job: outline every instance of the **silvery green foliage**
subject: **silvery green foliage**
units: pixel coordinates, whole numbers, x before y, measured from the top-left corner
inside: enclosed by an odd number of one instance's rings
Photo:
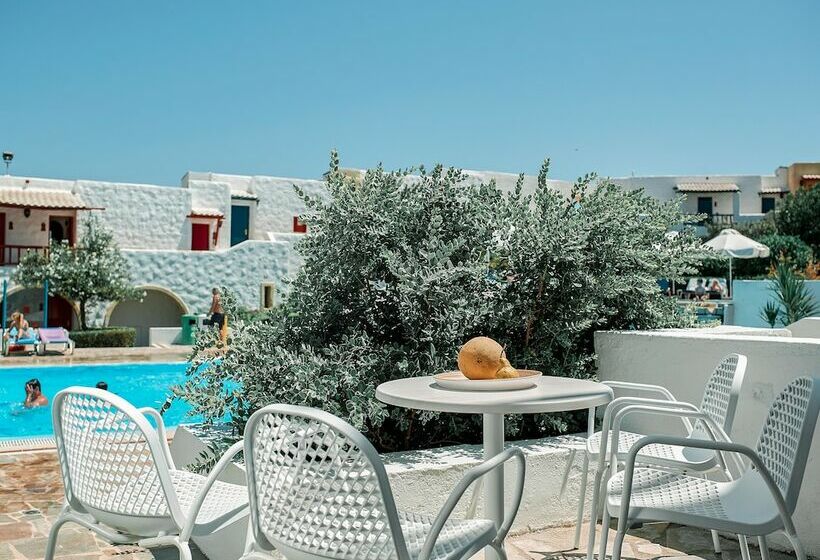
[[[229,348],[221,362],[199,367],[210,341],[202,340],[191,369],[189,386],[177,392],[212,420],[230,412],[239,432],[249,413],[267,403],[284,402],[318,407],[349,420],[384,450],[480,440],[480,420],[469,416],[419,413],[382,405],[374,397],[377,384],[400,377],[430,375],[455,368],[458,349],[469,337],[490,335],[506,346],[508,356],[516,367],[543,370],[545,374],[585,378],[594,375],[593,334],[595,330],[667,327],[691,323],[691,318],[660,293],[656,278],[680,278],[693,273],[702,255],[699,241],[690,231],[668,237],[669,228],[684,221],[679,202],[660,202],[639,191],[627,192],[593,176],[580,178],[569,200],[546,186],[548,162],[544,164],[535,193],[523,195],[520,180],[514,192],[505,194],[494,184],[470,184],[459,170],[438,167],[415,174],[372,169],[360,180],[342,175],[335,152],[327,176],[328,196],[321,201],[300,193],[306,203],[308,232],[298,248],[305,260],[284,303],[262,321],[232,320]],[[516,418],[507,424],[511,435],[525,438],[578,427],[572,414]],[[242,384],[242,391],[225,389],[225,380]]]
[[[28,252],[21,259],[15,273],[15,280],[26,287],[42,287],[45,281],[49,280],[49,292],[60,296],[79,305],[81,329],[87,329],[87,310],[89,306],[105,302],[140,297],[141,293],[132,288],[128,265],[121,253],[110,231],[103,226],[93,214],[85,222],[76,247],[71,247],[65,242],[50,242],[48,257],[37,252]]]

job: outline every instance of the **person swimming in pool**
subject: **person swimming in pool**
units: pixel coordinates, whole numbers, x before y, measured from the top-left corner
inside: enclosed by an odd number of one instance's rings
[[[95,386],[95,388],[107,391],[108,390],[108,386],[107,382],[103,381],[99,381]]]
[[[46,396],[42,392],[40,381],[34,377],[25,384],[26,396],[23,405],[26,408],[31,408],[47,406],[49,402]]]

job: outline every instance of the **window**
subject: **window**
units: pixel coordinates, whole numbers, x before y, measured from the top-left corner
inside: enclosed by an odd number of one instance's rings
[[[260,309],[272,309],[275,305],[275,285],[272,283],[263,283],[260,287]]]
[[[761,200],[761,212],[765,214],[775,209],[775,198],[771,197],[763,197]]]
[[[306,233],[307,229],[307,225],[300,221],[298,216],[293,216],[293,233]]]

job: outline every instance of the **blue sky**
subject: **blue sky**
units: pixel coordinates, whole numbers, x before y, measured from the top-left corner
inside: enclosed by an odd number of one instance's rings
[[[339,148],[345,167],[370,167],[381,161],[390,168],[439,162],[474,169],[535,173],[544,155],[553,158],[552,177],[570,179],[591,170],[605,175],[771,173],[777,165],[820,158],[820,35],[810,25],[820,20],[820,1],[779,1],[663,2],[655,1],[529,1],[299,2],[243,1],[44,2],[29,0],[3,3],[0,9],[0,149],[16,151],[13,174],[175,184],[186,170],[318,178],[326,168],[330,148]]]

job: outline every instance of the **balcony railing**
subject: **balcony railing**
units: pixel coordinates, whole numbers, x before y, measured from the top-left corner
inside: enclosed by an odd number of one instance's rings
[[[714,225],[720,227],[729,227],[735,224],[735,218],[733,214],[709,214],[703,219],[686,222],[687,225],[699,226]]]
[[[15,265],[19,263],[22,257],[27,253],[31,251],[37,252],[47,256],[49,247],[45,246],[7,245],[0,245],[0,266],[11,265]]]
[[[734,214],[713,214],[707,217],[706,223],[710,223],[717,226],[732,226],[734,223]]]

